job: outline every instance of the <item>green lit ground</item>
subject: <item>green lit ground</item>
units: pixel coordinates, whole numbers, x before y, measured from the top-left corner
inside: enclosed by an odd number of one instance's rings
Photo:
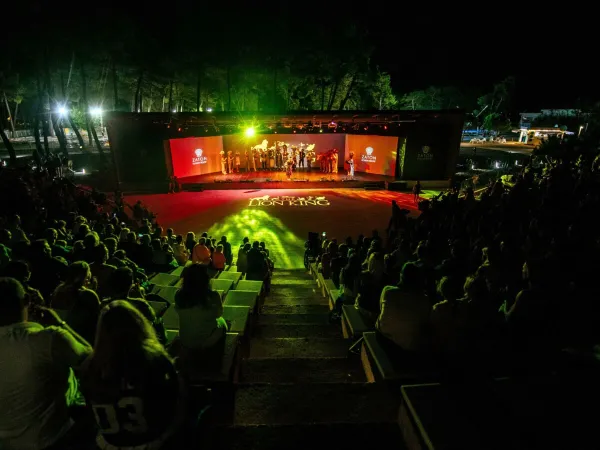
[[[265,241],[277,267],[290,269],[303,267],[304,243],[309,231],[326,232],[328,236],[342,240],[349,236],[355,237],[360,234],[370,234],[373,228],[385,232],[391,212],[391,201],[396,200],[402,208],[410,209],[416,215],[416,206],[412,199],[412,194],[386,191],[368,191],[360,189],[316,190],[276,190],[270,189],[249,191],[229,190],[134,196],[129,196],[126,200],[130,203],[140,200],[158,215],[158,222],[165,228],[172,227],[176,234],[186,234],[189,230],[199,234],[207,230],[213,237],[219,238],[225,234],[236,248],[246,235],[252,240]],[[272,197],[282,198],[287,196],[295,198],[324,197],[325,201],[318,205],[299,203],[269,204]],[[268,201],[250,201],[269,195]]]

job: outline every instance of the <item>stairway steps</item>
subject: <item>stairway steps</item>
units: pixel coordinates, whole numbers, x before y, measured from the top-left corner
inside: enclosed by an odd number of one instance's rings
[[[397,420],[399,402],[382,384],[368,383],[313,383],[308,389],[306,385],[298,384],[249,385],[240,385],[236,393],[235,402],[234,425],[282,425],[322,423],[391,423]]]
[[[251,346],[249,358],[295,358],[318,357],[331,357],[346,358],[348,355],[349,343],[342,339],[336,339],[316,338],[310,337],[308,338],[275,338],[253,339]]]
[[[257,325],[254,329],[253,337],[260,338],[297,338],[301,337],[328,338],[343,338],[342,333],[340,328],[326,324],[273,324],[265,325],[261,323]]]
[[[260,359],[251,359],[246,361],[242,370],[242,382],[247,383],[297,383],[301,384],[314,383],[335,383],[366,382],[366,377],[360,360],[358,356],[351,359],[347,358],[328,358]]]
[[[282,450],[305,450],[316,445],[323,448],[372,448],[374,442],[382,442],[391,443],[393,450],[403,450],[405,447],[400,429],[397,424],[365,424],[358,426],[354,424],[304,424],[296,426],[291,425],[269,426],[262,425],[254,426],[235,426],[214,428],[199,438],[200,448],[209,448],[213,450]]]
[[[287,305],[269,304],[265,304],[262,309],[262,315],[286,315],[299,314],[320,315],[327,316],[329,312],[329,308],[327,304],[319,305]]]
[[[405,449],[400,427],[395,423],[382,423],[362,424],[358,425],[354,423],[333,423],[325,424],[275,425],[276,426],[256,425],[221,427],[215,428],[202,435],[202,448],[208,448],[216,450],[304,450],[315,447],[322,448],[358,449],[363,448],[372,448],[378,443],[386,443],[391,449],[400,450]]]
[[[280,314],[262,314],[258,320],[261,325],[282,324],[287,324],[291,325],[296,324],[306,324],[325,325],[329,324],[329,317],[324,314],[292,314],[294,313],[287,314],[284,313]]]
[[[295,297],[287,296],[278,298],[270,296],[265,300],[265,305],[272,306],[293,306],[316,305],[321,305],[328,306],[328,302],[326,298],[313,296],[301,297]]]
[[[278,298],[289,297],[301,297],[318,296],[322,296],[315,283],[313,283],[310,286],[302,285],[291,286],[287,284],[284,286],[271,285],[271,292],[268,297]]]

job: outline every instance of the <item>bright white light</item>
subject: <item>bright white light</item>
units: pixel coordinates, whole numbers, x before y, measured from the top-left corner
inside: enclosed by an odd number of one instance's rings
[[[210,107],[205,110],[208,112],[212,112],[212,107],[211,109]]]
[[[475,166],[474,163],[471,167],[472,170],[475,170]]]
[[[500,164],[497,160],[495,163],[495,168],[498,169],[500,168]]]
[[[103,114],[102,108],[98,107],[94,107],[90,108],[90,113],[95,116],[99,116]]]
[[[176,110],[171,111],[174,113],[175,113],[178,111]]]
[[[82,174],[85,174],[86,173],[85,169],[82,169]]]
[[[57,110],[57,111],[59,115],[63,116],[67,114],[67,110],[65,106],[59,106]]]

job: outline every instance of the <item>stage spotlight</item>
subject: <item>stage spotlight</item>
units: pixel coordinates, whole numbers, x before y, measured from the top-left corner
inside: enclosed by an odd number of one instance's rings
[[[255,134],[255,129],[252,127],[250,127],[245,130],[245,136],[248,137],[253,137]]]

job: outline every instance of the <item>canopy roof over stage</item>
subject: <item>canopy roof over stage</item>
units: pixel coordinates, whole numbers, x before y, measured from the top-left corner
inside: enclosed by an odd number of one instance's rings
[[[441,121],[461,127],[464,120],[464,111],[459,109],[433,111],[419,110],[357,111],[294,111],[283,114],[272,114],[257,112],[193,112],[171,113],[130,113],[112,112],[107,115],[107,122],[112,119],[121,120],[140,120],[176,128],[194,128],[199,127],[212,128],[219,127],[220,134],[237,132],[241,129],[249,127],[255,127],[257,132],[263,132],[293,129],[307,131],[369,131],[365,127],[376,126],[381,128],[399,126],[403,123]]]

